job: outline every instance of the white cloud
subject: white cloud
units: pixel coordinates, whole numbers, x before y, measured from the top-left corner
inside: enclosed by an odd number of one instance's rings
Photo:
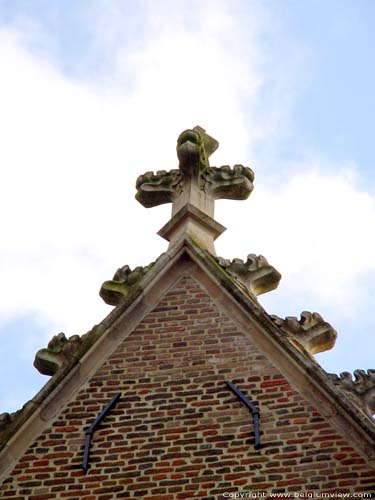
[[[261,83],[256,58],[243,60],[240,55],[257,53],[249,37],[248,46],[234,57],[232,47],[243,28],[229,12],[209,11],[203,4],[191,19],[194,27],[190,30],[177,10],[171,23],[166,26],[148,11],[151,34],[139,49],[130,53],[126,47],[116,47],[116,65],[111,80],[88,85],[68,79],[52,61],[30,51],[24,37],[10,30],[0,32],[0,61],[2,78],[0,82],[0,130],[3,141],[0,158],[3,171],[0,202],[2,235],[0,271],[2,277],[0,311],[3,320],[9,320],[20,312],[37,312],[51,329],[66,330],[67,334],[82,333],[103,316],[106,309],[96,295],[101,281],[110,277],[117,266],[143,264],[157,257],[167,245],[154,234],[168,219],[170,207],[155,208],[152,216],[134,201],[134,185],[137,176],[145,171],[176,167],[175,142],[180,130],[199,123],[215,136],[226,138],[218,156],[228,161],[235,155],[245,158],[247,141],[239,91],[246,89],[249,102],[255,100]],[[136,89],[127,87],[126,75],[131,71],[136,80]]]
[[[229,10],[227,2],[196,2],[191,9],[177,8],[175,2],[153,2],[145,5],[142,36],[130,41],[122,38],[126,18],[119,2],[107,2],[112,7],[94,16],[92,29],[106,46],[105,53],[112,61],[111,77],[87,84],[69,79],[50,58],[44,58],[28,49],[29,38],[9,30],[0,30],[0,132],[3,140],[0,152],[2,175],[0,186],[1,239],[0,248],[0,323],[18,316],[32,314],[45,324],[46,337],[63,330],[68,334],[83,333],[109,311],[97,294],[101,282],[111,277],[116,268],[124,264],[143,265],[155,259],[168,245],[155,234],[168,219],[171,207],[163,206],[147,211],[134,200],[136,177],[146,171],[175,168],[177,163],[174,145],[180,130],[199,124],[220,141],[221,147],[212,159],[215,165],[244,162],[257,143],[272,133],[285,132],[286,111],[295,89],[289,65],[274,86],[270,101],[260,99],[267,82],[259,34],[265,21],[259,9],[245,15]],[[374,267],[374,240],[371,230],[375,221],[373,199],[354,185],[345,173],[327,174],[317,167],[308,165],[292,177],[284,177],[285,185],[274,187],[257,184],[249,203],[218,202],[217,219],[229,228],[217,243],[218,253],[226,257],[245,257],[248,252],[263,253],[284,275],[285,293],[311,294],[334,305],[348,304],[361,274]],[[289,89],[283,100],[281,89]],[[259,101],[264,103],[261,117]],[[47,339],[40,339],[41,346],[45,345]]]
[[[280,290],[276,293],[309,296],[309,301],[332,310],[336,308],[343,314],[353,316],[363,300],[361,288],[365,274],[375,271],[375,214],[374,197],[356,186],[353,168],[348,169],[344,168],[330,172],[316,165],[305,166],[303,171],[285,180],[285,185],[274,187],[257,185],[247,207],[246,232],[241,222],[241,234],[234,234],[237,249],[241,244],[242,252],[256,252],[264,254],[272,265],[282,272],[283,278]],[[229,252],[234,243],[228,233],[223,248],[225,252]],[[299,314],[290,303],[290,309],[286,314]],[[230,225],[230,217],[222,211],[226,224]]]

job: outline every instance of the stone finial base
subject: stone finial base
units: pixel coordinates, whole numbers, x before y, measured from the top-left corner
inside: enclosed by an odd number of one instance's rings
[[[166,225],[161,228],[158,234],[170,242],[169,248],[181,240],[186,236],[190,238],[202,248],[208,250],[212,255],[216,255],[214,245],[214,241],[218,236],[224,232],[226,228],[207,215],[203,212],[192,205],[186,204],[183,208],[178,211]]]

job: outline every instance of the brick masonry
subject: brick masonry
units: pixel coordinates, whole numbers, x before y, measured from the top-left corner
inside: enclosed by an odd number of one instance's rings
[[[167,500],[191,498],[202,499],[217,499],[234,492],[275,493],[316,493],[375,493],[375,475],[344,437],[339,435],[313,406],[302,398],[231,319],[220,311],[203,287],[191,277],[183,276],[151,312],[98,370],[95,376],[61,412],[51,428],[47,429],[29,448],[0,488],[0,499],[60,500],[111,500],[117,498]],[[89,471],[85,474],[81,469],[85,431],[103,407],[118,392],[122,393],[121,399],[95,432],[92,443]],[[260,410],[261,449],[255,451],[252,418],[248,411],[226,387],[225,380],[233,381]]]

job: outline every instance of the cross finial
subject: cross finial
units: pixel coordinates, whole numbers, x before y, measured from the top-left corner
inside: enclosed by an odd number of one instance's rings
[[[136,184],[137,191],[136,198],[141,204],[147,208],[166,203],[172,203],[172,218],[158,233],[173,244],[185,235],[189,235],[203,247],[215,254],[213,241],[226,229],[213,219],[214,215],[214,203],[216,199],[230,199],[243,200],[249,196],[253,188],[254,172],[249,168],[241,165],[216,167],[210,167],[208,158],[218,147],[218,142],[206,133],[202,127],[198,126],[180,133],[177,143],[177,153],[180,168],[168,171],[148,172],[138,178]]]

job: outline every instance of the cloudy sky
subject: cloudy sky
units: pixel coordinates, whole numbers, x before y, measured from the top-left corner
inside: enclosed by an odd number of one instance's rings
[[[0,412],[17,410],[48,380],[32,367],[34,355],[55,333],[83,334],[110,311],[97,294],[101,284],[121,265],[146,265],[167,249],[167,243],[155,234],[169,219],[171,208],[167,205],[147,210],[135,201],[135,179],[145,171],[177,167],[175,148],[178,133],[199,124],[220,141],[220,148],[211,158],[211,165],[243,163],[252,167],[256,176],[254,192],[246,202],[217,201],[216,219],[228,228],[216,243],[217,253],[226,258],[245,258],[248,253],[263,254],[284,276],[278,289],[259,299],[269,312],[283,316],[298,316],[302,310],[317,311],[339,331],[335,349],[317,357],[329,373],[374,368],[375,246],[375,155],[374,151],[375,83],[375,3],[371,0],[271,0],[259,2],[255,0],[67,0],[55,3],[48,0],[0,0],[0,194],[0,316],[1,356]]]

